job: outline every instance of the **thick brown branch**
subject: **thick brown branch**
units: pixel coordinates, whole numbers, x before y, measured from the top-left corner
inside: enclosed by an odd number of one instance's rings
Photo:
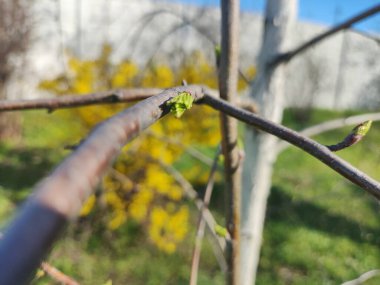
[[[79,283],[71,277],[65,274],[59,270],[55,267],[44,261],[41,264],[40,268],[48,275],[54,280],[60,283],[60,284],[71,285],[79,285]],[[0,239],[1,239],[3,235],[0,231]]]
[[[0,243],[0,273],[2,284],[23,284],[28,283],[34,270],[39,266],[41,260],[48,251],[53,241],[57,238],[59,233],[69,219],[76,216],[85,200],[89,196],[112,161],[126,143],[134,138],[143,130],[168,113],[168,108],[165,103],[172,98],[185,91],[189,93],[197,100],[203,96],[203,89],[198,86],[188,86],[169,89],[158,95],[149,98],[99,124],[81,144],[46,178],[37,185],[34,194],[22,208],[18,216],[6,231]]]
[[[295,56],[303,52],[309,48],[317,44],[328,37],[342,30],[349,28],[354,24],[367,18],[379,12],[380,12],[380,3],[371,8],[366,10],[343,22],[339,24],[325,32],[311,39],[293,50],[279,55],[272,61],[271,65],[276,65],[283,62],[287,62],[291,60]]]
[[[366,191],[380,201],[380,184],[363,172],[357,169],[344,160],[337,156],[326,147],[290,129],[262,118],[254,114],[234,106],[220,99],[209,96],[205,96],[202,101],[216,109],[221,111],[242,121],[270,134],[274,135],[294,145],[307,152],[346,178]]]

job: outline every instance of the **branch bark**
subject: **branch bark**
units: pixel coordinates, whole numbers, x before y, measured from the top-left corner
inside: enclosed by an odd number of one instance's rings
[[[227,261],[228,265],[227,284],[236,285],[240,284],[240,237],[241,185],[241,161],[238,146],[238,132],[237,121],[221,112],[222,148],[224,159],[224,164],[225,170],[227,206],[226,213],[226,227],[231,237],[231,241],[227,246]],[[222,20],[221,29],[221,54],[219,72],[219,83],[220,97],[230,102],[235,102],[234,96],[237,90],[238,72],[239,34],[239,0],[221,0],[221,7]]]

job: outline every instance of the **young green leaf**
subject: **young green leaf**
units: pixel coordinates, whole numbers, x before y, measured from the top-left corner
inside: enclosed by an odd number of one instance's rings
[[[185,111],[191,108],[194,100],[190,93],[189,93],[185,91],[184,92],[180,92],[177,96],[168,101],[167,101],[166,105],[170,107],[170,112],[173,113],[176,118],[180,118]]]

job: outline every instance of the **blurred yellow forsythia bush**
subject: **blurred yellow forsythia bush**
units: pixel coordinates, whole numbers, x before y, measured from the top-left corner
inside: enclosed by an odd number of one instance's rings
[[[145,227],[153,243],[159,248],[169,253],[173,252],[179,242],[183,240],[188,230],[189,208],[180,202],[183,198],[183,191],[170,174],[163,170],[161,163],[172,165],[183,153],[187,145],[199,145],[216,146],[220,140],[218,124],[218,113],[209,108],[198,106],[185,114],[184,118],[180,120],[170,116],[153,125],[150,129],[133,142],[125,147],[122,153],[107,176],[103,180],[103,193],[100,197],[108,209],[106,217],[107,227],[111,230],[117,229],[129,218],[139,222]],[[69,73],[61,75],[51,80],[45,80],[40,83],[40,88],[57,94],[83,94],[102,91],[117,88],[140,87],[153,87],[164,88],[178,86],[184,78],[189,84],[200,83],[215,88],[217,84],[215,67],[199,52],[195,52],[174,69],[162,64],[154,64],[145,70],[140,70],[138,66],[129,59],[118,63],[112,63],[110,57],[113,49],[108,45],[104,45],[100,56],[94,60],[80,60],[72,56],[68,60]],[[89,128],[125,107],[121,104],[117,105],[83,107],[75,109],[76,119]],[[207,178],[207,173],[200,165],[189,168],[184,174],[191,182],[204,183]],[[91,196],[82,210],[82,216],[88,215],[96,204],[96,196]],[[251,68],[248,72],[252,78],[255,69]],[[244,87],[245,82],[239,82],[240,88]]]

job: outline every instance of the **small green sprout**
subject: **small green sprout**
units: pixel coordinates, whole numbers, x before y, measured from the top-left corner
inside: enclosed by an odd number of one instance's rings
[[[226,228],[221,226],[217,224],[214,227],[215,232],[218,236],[226,238],[224,237],[227,237],[228,232]]]
[[[168,101],[167,101],[166,105],[170,107],[170,112],[173,113],[176,118],[180,118],[185,111],[191,108],[194,100],[190,93],[185,91],[184,92],[180,92],[177,96]]]

